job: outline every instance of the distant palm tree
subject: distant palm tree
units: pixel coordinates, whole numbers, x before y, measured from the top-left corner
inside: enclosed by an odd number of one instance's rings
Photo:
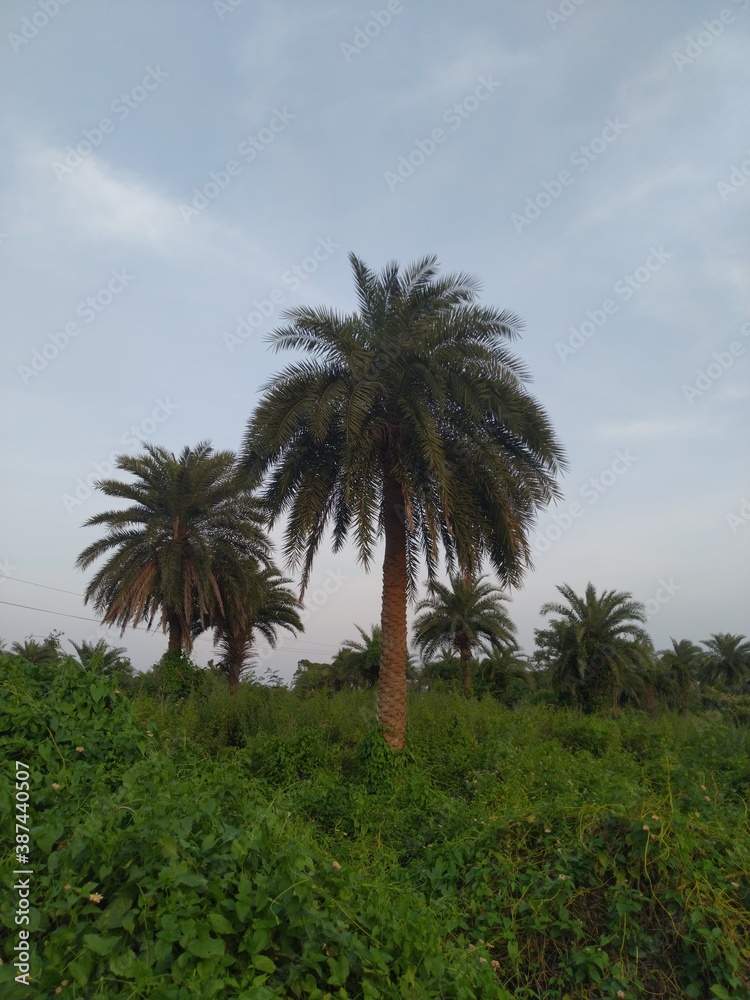
[[[446,684],[452,687],[455,682],[460,684],[461,672],[461,667],[459,659],[451,649],[446,646],[439,650],[440,655],[436,658],[423,663],[419,671],[418,678],[420,689],[430,690],[436,683],[441,686]]]
[[[95,644],[84,640],[79,644],[70,639],[69,641],[76,651],[79,661],[84,668],[95,664],[98,670],[108,676],[123,674],[130,677],[133,672],[132,665],[124,647],[112,647],[103,639],[99,639]]]
[[[13,642],[10,651],[11,655],[19,656],[31,663],[39,666],[55,664],[60,656],[60,650],[58,645],[48,639],[41,643],[28,637],[23,643]]]
[[[230,695],[236,693],[243,673],[247,669],[253,650],[256,632],[260,633],[274,649],[276,645],[279,627],[293,634],[305,630],[300,615],[301,605],[287,585],[292,582],[272,566],[262,568],[253,562],[243,566],[244,580],[232,580],[225,591],[225,582],[220,586],[223,591],[221,609],[217,610],[212,621],[215,632],[215,644],[220,647],[222,654],[219,662],[228,679]]]
[[[563,456],[546,415],[526,390],[527,371],[506,347],[522,327],[516,315],[476,304],[477,281],[464,275],[438,277],[435,257],[426,257],[403,271],[393,262],[378,275],[351,254],[359,311],[345,315],[326,308],[294,308],[287,313],[291,323],[271,334],[275,346],[306,352],[307,358],[289,366],[268,384],[248,426],[242,462],[249,473],[265,482],[264,498],[273,524],[282,514],[288,514],[284,551],[291,567],[301,566],[303,592],[326,527],[332,526],[334,551],[339,551],[352,531],[362,565],[369,570],[378,537],[384,537],[382,640],[378,693],[378,717],[391,747],[403,748],[406,722],[407,596],[414,593],[423,556],[430,580],[435,578],[441,542],[448,566],[475,571],[487,557],[504,583],[518,584],[530,562],[529,532],[535,513],[558,494],[555,481]]]
[[[482,689],[499,699],[505,699],[511,691],[519,694],[534,689],[536,681],[531,662],[528,657],[516,648],[507,647],[491,650],[488,655],[477,663],[476,674],[476,687]]]
[[[616,708],[624,689],[636,695],[642,685],[640,679],[649,668],[651,641],[642,624],[646,619],[645,607],[628,593],[605,590],[598,596],[593,585],[588,583],[584,597],[578,596],[567,584],[557,588],[568,603],[547,602],[541,609],[541,615],[554,614],[560,616],[551,620],[547,628],[535,631],[537,646],[536,661],[550,670],[553,683],[558,691],[572,695],[586,711],[592,711],[608,691]]]
[[[466,695],[471,696],[471,651],[481,646],[497,649],[518,649],[515,637],[516,628],[502,605],[507,599],[498,587],[484,581],[484,577],[474,580],[467,576],[450,576],[450,586],[435,582],[429,586],[430,595],[418,604],[416,611],[423,613],[415,620],[413,628],[415,644],[424,656],[430,657],[442,648],[453,648],[459,654],[463,687]]]
[[[378,680],[382,643],[382,630],[380,625],[376,624],[371,627],[369,634],[359,626],[355,626],[360,635],[362,641],[346,640],[343,644],[335,660],[344,660],[350,679],[350,685],[358,687],[374,687]]]
[[[129,483],[108,478],[96,485],[105,495],[132,502],[128,508],[107,511],[89,518],[85,526],[107,525],[107,535],[87,547],[78,558],[76,566],[85,570],[102,555],[110,555],[86,588],[85,602],[91,602],[105,623],[125,627],[145,622],[150,629],[158,615],[162,629],[169,634],[168,652],[190,652],[195,632],[208,627],[213,614],[222,607],[221,580],[242,580],[242,563],[250,558],[267,565],[271,546],[263,527],[264,518],[244,476],[238,472],[232,451],[216,452],[205,442],[183,450],[178,457],[164,449],[147,443],[143,455],[118,457],[116,467],[134,477]]]
[[[721,683],[730,690],[739,690],[750,674],[750,643],[744,635],[724,633],[710,635],[710,639],[702,641],[708,652],[704,656],[704,668],[710,681]]]
[[[667,675],[671,680],[679,696],[682,710],[686,712],[690,692],[698,679],[702,663],[705,655],[698,646],[689,640],[685,639],[678,641],[671,637],[672,648],[661,651],[659,655],[659,665],[667,671]]]

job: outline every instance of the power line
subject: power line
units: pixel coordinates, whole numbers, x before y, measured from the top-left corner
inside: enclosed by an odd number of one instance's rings
[[[28,610],[86,621],[93,622],[103,627],[107,628],[116,626],[107,625],[98,619],[84,616],[33,607],[0,600],[1,604]],[[137,630],[146,635],[157,635],[159,632],[149,629],[144,629],[138,626],[130,626],[133,630]],[[195,640],[210,641],[207,637],[199,636]]]
[[[68,594],[80,597],[84,597],[85,595],[78,593],[30,581],[23,580],[14,576],[4,578],[12,582],[21,583]]]
[[[102,624],[98,619],[31,607],[0,600],[0,604],[7,604],[11,606],[38,611],[42,613],[55,614],[87,621],[92,621]],[[27,581],[16,577],[5,577],[10,581],[38,587],[83,598],[83,594],[31,581]],[[321,652],[330,651],[338,652],[339,645],[327,643],[321,643],[311,640],[305,640],[306,647],[320,647]],[[195,641],[213,642],[204,636],[198,636]],[[315,653],[319,650],[307,648],[303,650],[297,647],[300,651]],[[130,626],[134,629],[138,629],[138,626]],[[152,632],[148,628],[147,633]]]
[[[18,604],[13,602],[0,600],[0,604],[33,611],[92,622],[105,627],[114,627],[105,625],[99,619]],[[287,644],[277,649],[270,648],[272,652],[280,652],[284,649],[292,653],[315,654],[326,654],[326,649],[312,649],[309,645],[301,646],[295,645],[290,648]],[[144,634],[154,636],[159,635],[158,630],[144,629],[138,626],[130,626],[133,630],[137,630]],[[211,644],[212,648],[216,645],[213,640],[206,636],[197,636],[193,642],[206,642]],[[329,645],[329,651],[338,651],[339,646]],[[317,644],[322,646],[327,644]]]
[[[65,613],[47,610],[5,601],[0,601],[1,604],[34,611],[78,619],[80,620],[91,621],[101,624],[98,619]]]

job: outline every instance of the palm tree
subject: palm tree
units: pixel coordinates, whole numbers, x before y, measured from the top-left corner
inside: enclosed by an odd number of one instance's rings
[[[252,653],[256,630],[264,637],[272,648],[276,647],[279,627],[293,634],[305,629],[299,613],[301,605],[287,585],[292,581],[280,574],[275,566],[262,567],[253,562],[243,567],[244,580],[232,581],[227,589],[225,580],[221,582],[222,602],[214,617],[215,643],[222,651],[220,666],[228,678],[230,695],[236,693],[243,673],[247,668]]]
[[[710,639],[700,642],[709,651],[704,656],[704,664],[707,675],[712,680],[723,684],[729,689],[739,688],[750,671],[750,643],[744,635],[724,633],[710,635]]]
[[[57,662],[60,656],[60,650],[59,643],[52,641],[50,636],[41,643],[29,637],[23,643],[13,642],[9,654],[21,657],[30,663],[40,666],[52,665]]]
[[[108,676],[123,674],[127,676],[132,676],[133,670],[131,662],[127,656],[125,647],[112,647],[101,637],[95,644],[85,640],[79,644],[72,640],[68,640],[76,651],[80,663],[85,668],[94,665],[104,674]]]
[[[683,711],[687,711],[688,700],[690,691],[697,680],[704,655],[698,646],[689,640],[684,639],[677,641],[671,637],[672,648],[661,651],[659,665],[667,671],[667,676],[673,683],[679,695]]]
[[[541,615],[555,614],[560,617],[551,620],[547,628],[535,631],[537,646],[537,661],[550,670],[553,683],[560,692],[573,696],[586,711],[593,711],[605,691],[610,691],[616,709],[624,689],[637,696],[642,685],[640,679],[650,664],[651,640],[641,624],[647,619],[643,604],[633,600],[629,593],[604,590],[599,596],[590,582],[582,599],[567,584],[557,588],[568,603],[547,602],[541,609]]]
[[[505,346],[522,326],[515,315],[475,304],[477,281],[464,275],[437,277],[435,257],[426,257],[403,271],[393,262],[379,276],[351,254],[359,310],[346,316],[329,309],[295,308],[286,313],[290,323],[270,335],[277,349],[294,348],[308,355],[270,381],[248,426],[242,460],[244,468],[263,484],[271,524],[288,512],[284,551],[291,567],[301,566],[303,592],[326,527],[332,526],[334,551],[340,551],[351,531],[363,566],[370,569],[378,538],[385,537],[381,623],[382,639],[378,692],[378,718],[393,749],[403,748],[406,722],[407,598],[415,594],[421,556],[425,559],[429,579],[434,580],[441,541],[448,567],[474,572],[487,557],[504,583],[517,585],[530,563],[528,531],[536,512],[557,495],[555,480],[563,455],[545,413],[525,390],[526,370]]]
[[[478,689],[488,692],[492,697],[506,702],[510,699],[518,700],[522,693],[530,692],[535,688],[536,680],[529,658],[515,647],[508,646],[501,649],[494,649],[484,658],[478,662],[476,672]]]
[[[120,625],[123,634],[127,626],[145,622],[150,629],[159,614],[162,630],[169,633],[168,652],[190,652],[195,633],[209,627],[211,615],[222,608],[221,580],[242,580],[244,561],[252,559],[268,565],[270,544],[263,527],[264,518],[244,476],[238,471],[234,454],[229,451],[214,452],[209,443],[202,442],[193,449],[185,447],[178,457],[162,448],[147,443],[144,453],[137,457],[119,456],[115,467],[135,477],[130,483],[109,479],[96,484],[105,495],[131,502],[127,508],[107,511],[90,518],[84,526],[107,525],[107,535],[85,548],[75,564],[84,571],[102,555],[111,554],[86,588],[85,601],[92,602],[104,623]]]
[[[473,649],[482,646],[497,649],[517,649],[515,626],[502,605],[507,599],[498,588],[481,578],[475,581],[466,576],[450,576],[450,587],[435,581],[429,586],[430,594],[416,608],[417,613],[422,612],[414,623],[414,640],[423,656],[433,656],[440,648],[453,647],[459,655],[464,693],[471,696],[471,657]]]
[[[348,675],[357,687],[373,687],[377,682],[379,673],[382,643],[382,630],[380,625],[376,624],[371,627],[369,634],[359,626],[355,625],[361,637],[361,642],[354,640],[346,640],[334,661],[340,659],[345,660]]]

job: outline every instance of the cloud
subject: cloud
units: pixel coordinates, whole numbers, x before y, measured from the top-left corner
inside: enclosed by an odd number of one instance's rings
[[[113,240],[141,247],[165,251],[184,234],[184,226],[174,205],[143,182],[117,173],[103,160],[92,153],[75,166],[69,168],[65,150],[28,140],[18,160],[20,224],[13,228],[33,234],[34,229],[48,237],[57,229],[64,229],[70,238],[87,241]]]

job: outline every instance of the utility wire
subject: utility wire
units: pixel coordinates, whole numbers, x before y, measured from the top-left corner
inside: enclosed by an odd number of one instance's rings
[[[98,619],[42,609],[27,606],[5,601],[0,601],[0,604],[7,604],[11,606],[38,611],[42,613],[55,614],[87,621],[93,621],[101,624]],[[11,582],[16,582],[51,590],[83,598],[83,594],[31,581],[27,581],[14,576],[4,578]],[[306,640],[306,646],[317,646],[322,648],[322,651],[329,650],[337,651],[341,647],[336,645],[327,643],[321,643],[311,640]],[[212,641],[204,637],[200,636],[196,638],[205,641]],[[131,626],[136,630],[139,626]],[[316,650],[306,650],[312,652],[316,652]]]
[[[105,625],[99,619],[33,607],[6,601],[0,600],[0,604],[28,610],[86,621],[93,622],[104,627],[115,627]],[[275,649],[269,647],[272,652],[281,652],[285,647],[289,652],[322,655],[332,650],[337,652],[340,647],[330,645],[329,650],[321,649],[312,649],[309,645],[288,647],[285,643],[284,647]],[[141,626],[130,626],[134,630],[138,630],[143,634],[155,636],[159,634],[158,630],[145,629]],[[213,648],[216,644],[208,636],[197,636],[193,642],[209,642]]]

